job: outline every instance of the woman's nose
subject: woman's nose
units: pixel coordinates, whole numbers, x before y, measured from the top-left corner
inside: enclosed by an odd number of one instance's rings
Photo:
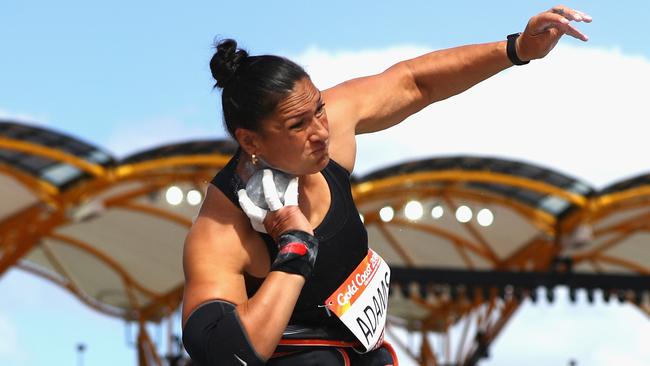
[[[314,139],[322,140],[326,140],[329,136],[328,122],[326,118],[315,118],[313,125],[314,126],[314,130],[310,136]]]

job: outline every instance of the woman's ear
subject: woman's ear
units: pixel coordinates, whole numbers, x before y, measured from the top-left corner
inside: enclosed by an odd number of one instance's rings
[[[237,128],[235,131],[235,137],[241,147],[248,155],[257,154],[260,149],[260,139],[258,134],[254,131],[242,128]]]

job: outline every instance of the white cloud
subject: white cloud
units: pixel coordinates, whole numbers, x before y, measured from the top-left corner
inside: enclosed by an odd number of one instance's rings
[[[310,75],[313,81],[319,88],[324,89],[335,85],[341,82],[357,77],[379,73],[398,61],[417,56],[430,51],[424,47],[413,45],[402,45],[379,50],[373,49],[354,51],[329,52],[313,47],[308,49],[303,53],[292,58],[302,65]]]
[[[650,61],[644,58],[626,55],[614,50],[559,45],[550,56],[521,67],[514,67],[482,83],[462,94],[431,106],[411,117],[404,123],[387,131],[359,137],[357,173],[361,174],[397,162],[425,157],[460,154],[472,154],[513,159],[545,166],[584,180],[598,187],[635,175],[650,171],[650,161],[644,152],[650,130],[645,88],[650,82]],[[295,58],[308,69],[317,86],[325,88],[352,77],[380,72],[395,62],[428,51],[423,47],[407,46],[378,50],[332,53],[312,48]]]

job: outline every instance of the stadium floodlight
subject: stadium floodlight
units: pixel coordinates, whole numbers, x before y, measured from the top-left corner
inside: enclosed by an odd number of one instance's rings
[[[404,212],[404,213],[407,219],[414,221],[419,219],[423,216],[423,212],[424,212],[422,204],[419,202],[414,200],[409,202],[405,205]]]
[[[457,207],[457,209],[455,215],[457,220],[462,223],[466,223],[470,221],[471,220],[473,215],[472,211],[468,206],[464,205]]]
[[[195,189],[191,189],[193,190],[188,191],[186,195],[186,199],[189,204],[193,206],[197,205],[201,202],[202,198],[202,197],[201,193],[197,190]]]
[[[433,219],[439,219],[443,216],[444,212],[444,210],[442,206],[441,205],[437,205],[433,207],[431,211],[431,215]]]
[[[180,204],[182,202],[183,198],[183,192],[179,187],[175,186],[170,186],[166,191],[165,197],[168,203],[175,206]]]
[[[393,219],[394,215],[394,211],[392,207],[388,206],[382,208],[379,212],[380,218],[383,222],[389,222]]]
[[[494,220],[494,216],[491,210],[486,208],[482,208],[478,213],[477,216],[477,220],[480,226],[486,227],[492,225],[492,224]]]

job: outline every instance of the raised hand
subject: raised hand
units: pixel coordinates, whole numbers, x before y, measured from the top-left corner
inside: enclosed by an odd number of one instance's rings
[[[562,5],[558,5],[531,18],[528,23],[524,31],[517,40],[516,49],[517,55],[521,60],[525,61],[542,58],[548,54],[555,46],[561,37],[566,34],[583,41],[587,41],[588,37],[574,26],[571,22],[582,22],[589,23],[592,21],[592,17],[580,11],[572,9]]]

